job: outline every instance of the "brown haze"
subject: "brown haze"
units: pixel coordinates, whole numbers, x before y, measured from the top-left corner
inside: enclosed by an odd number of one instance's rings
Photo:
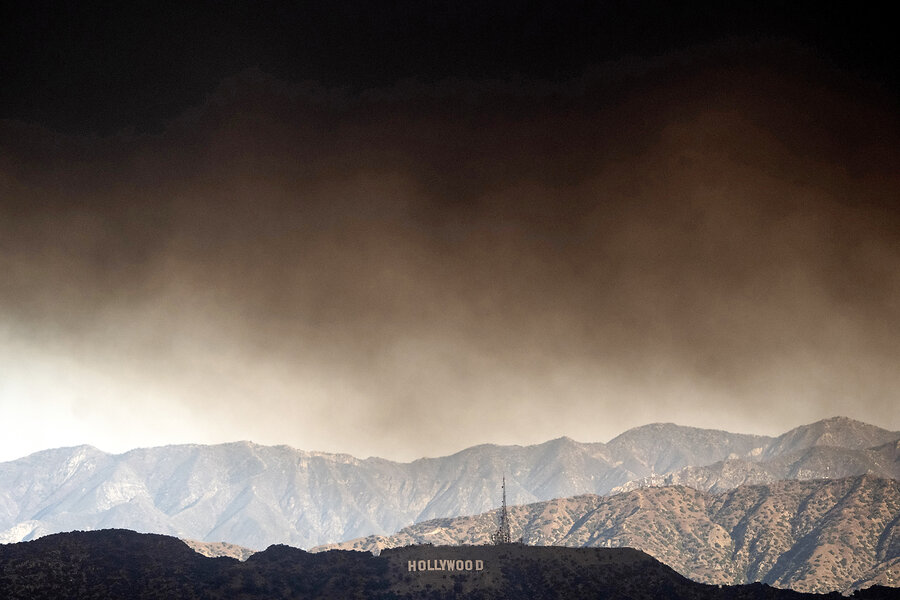
[[[357,95],[310,85],[288,86],[255,72],[225,82],[211,99],[155,136],[72,138],[19,123],[0,123],[0,360],[6,375],[0,394],[0,418],[19,423],[25,442],[4,448],[4,459],[46,446],[84,441],[110,450],[176,441],[208,442],[242,438],[306,448],[405,459],[450,452],[480,442],[531,443],[565,434],[581,440],[605,440],[629,427],[657,420],[769,435],[837,413],[900,430],[896,391],[900,386],[900,178],[896,108],[873,88],[833,71],[790,47],[676,55],[645,63],[616,63],[561,85],[500,81],[410,83]]]

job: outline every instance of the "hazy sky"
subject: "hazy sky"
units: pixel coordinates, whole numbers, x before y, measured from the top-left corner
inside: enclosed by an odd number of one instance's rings
[[[690,36],[637,47],[620,31],[591,55],[589,26],[563,52],[493,60],[489,43],[456,61],[394,58],[368,78],[341,62],[369,55],[359,39],[326,62],[303,62],[286,46],[262,59],[245,28],[234,26],[244,44],[210,66],[212,83],[183,47],[163,55],[171,70],[156,74],[140,51],[122,41],[140,67],[140,92],[156,77],[170,87],[142,103],[128,93],[127,59],[97,58],[97,70],[117,75],[107,94],[87,57],[62,62],[38,85],[19,71],[18,90],[32,102],[7,100],[0,130],[0,397],[0,461],[48,447],[88,443],[108,451],[171,443],[239,440],[407,460],[487,442],[529,444],[564,435],[583,441],[605,441],[630,427],[656,421],[768,434],[839,414],[900,431],[900,137],[896,89],[865,56],[767,34],[721,39],[698,26]],[[74,95],[52,103],[43,92],[56,86]],[[393,37],[402,50],[418,43],[401,32]],[[332,64],[340,77],[311,77]],[[66,53],[89,48],[65,37]],[[565,31],[540,42],[557,49]],[[44,54],[30,47],[32,70]],[[383,39],[375,56],[393,56]],[[573,14],[549,16],[559,26]],[[172,69],[188,78],[178,87]],[[69,65],[72,83],[58,72]]]

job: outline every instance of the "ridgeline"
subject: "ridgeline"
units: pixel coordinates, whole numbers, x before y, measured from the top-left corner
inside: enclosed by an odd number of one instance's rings
[[[0,597],[8,600],[163,599],[232,599],[236,600],[313,599],[530,599],[696,599],[799,600],[805,598],[840,600],[840,594],[818,595],[773,588],[763,584],[720,587],[693,582],[644,553],[631,549],[536,547],[514,544],[495,546],[412,546],[387,550],[377,556],[363,552],[337,550],[313,554],[287,546],[272,546],[243,562],[230,558],[209,558],[196,553],[178,538],[118,529],[50,535],[35,541],[0,546]],[[900,597],[896,589],[875,587],[855,593],[853,598],[870,600]]]

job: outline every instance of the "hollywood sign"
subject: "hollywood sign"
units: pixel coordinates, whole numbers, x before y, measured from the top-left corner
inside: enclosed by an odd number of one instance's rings
[[[484,568],[484,560],[479,560],[432,559],[434,560],[412,560],[408,561],[408,572],[414,572],[439,571],[482,571]]]

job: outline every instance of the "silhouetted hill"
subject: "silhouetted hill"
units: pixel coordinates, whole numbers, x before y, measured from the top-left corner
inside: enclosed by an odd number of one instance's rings
[[[221,588],[229,564],[237,561],[226,558],[206,558],[195,552],[178,539],[156,534],[139,534],[125,530],[105,530],[96,532],[76,532],[52,535],[33,542],[0,546],[0,597],[8,600],[52,598],[66,599],[161,598],[191,598],[204,593],[207,588]]]
[[[169,599],[215,600],[332,599],[369,598],[374,600],[403,599],[512,599],[547,600],[580,598],[627,599],[692,599],[800,600],[804,598],[842,598],[836,594],[822,596],[772,588],[762,584],[720,587],[692,582],[640,551],[629,549],[534,547],[522,545],[492,546],[413,546],[388,550],[377,556],[361,552],[335,550],[316,554],[278,544],[241,562],[230,558],[211,558],[200,555],[176,538],[121,530],[53,534],[39,540],[0,546],[0,597],[6,600]],[[871,599],[896,597],[896,590],[874,587],[854,596]]]

